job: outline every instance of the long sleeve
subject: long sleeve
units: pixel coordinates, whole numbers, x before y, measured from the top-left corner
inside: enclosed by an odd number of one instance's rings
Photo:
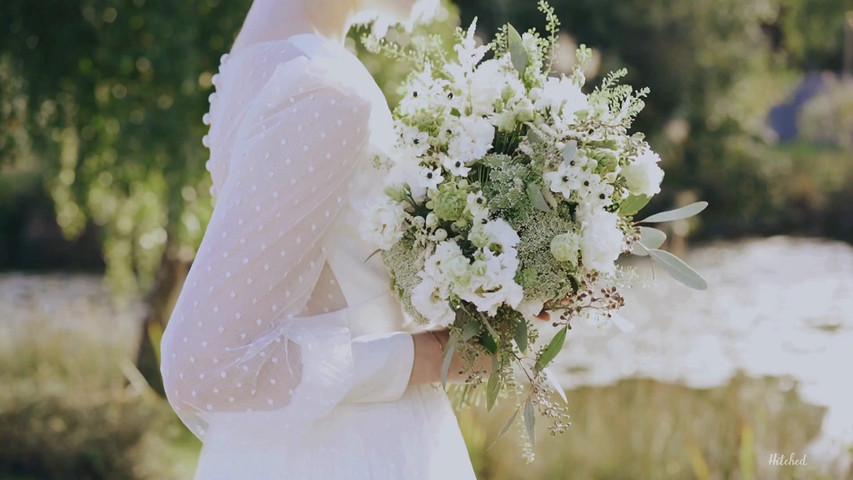
[[[279,65],[246,109],[231,153],[228,170],[205,235],[161,342],[161,369],[169,401],[187,425],[200,437],[217,422],[246,422],[246,413],[252,413],[257,428],[294,430],[329,412],[339,401],[386,401],[401,395],[409,376],[399,363],[411,365],[411,338],[397,335],[352,340],[348,327],[346,303],[332,290],[325,301],[334,308],[319,314],[300,316],[327,266],[327,248],[337,218],[346,203],[348,184],[367,145],[370,104],[334,80],[303,56]]]

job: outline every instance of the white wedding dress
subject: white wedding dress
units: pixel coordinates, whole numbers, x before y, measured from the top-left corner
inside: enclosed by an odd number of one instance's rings
[[[401,308],[391,294],[389,279],[378,254],[365,261],[376,248],[361,241],[357,228],[359,205],[382,186],[370,156],[391,142],[391,118],[384,97],[362,64],[345,47],[306,33],[283,40],[256,43],[225,60],[214,80],[218,92],[211,97],[210,132],[204,143],[211,149],[210,169],[216,206],[161,343],[162,372],[168,400],[184,422],[204,443],[195,478],[199,480],[295,480],[308,479],[435,480],[475,479],[453,410],[443,390],[433,385],[408,387],[414,348]]]

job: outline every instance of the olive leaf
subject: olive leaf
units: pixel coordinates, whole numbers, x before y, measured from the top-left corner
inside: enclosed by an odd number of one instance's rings
[[[689,218],[696,215],[706,209],[708,205],[708,202],[700,201],[677,209],[658,213],[635,223],[658,223],[669,222]]]
[[[528,55],[523,45],[522,39],[519,33],[511,24],[507,24],[507,29],[508,47],[513,65],[523,78],[528,62]]]
[[[524,409],[524,414],[523,414],[525,426],[529,437],[532,444],[535,445],[535,433],[534,429],[535,425],[535,412],[532,401],[531,399],[528,399],[525,404]]]
[[[663,266],[672,277],[689,287],[699,290],[703,290],[707,289],[707,281],[696,271],[673,254],[662,250],[654,249],[648,249],[649,255]]]
[[[540,369],[546,367],[556,356],[562,349],[567,334],[568,326],[561,329],[552,339],[550,343],[545,348],[537,361],[537,365]]]

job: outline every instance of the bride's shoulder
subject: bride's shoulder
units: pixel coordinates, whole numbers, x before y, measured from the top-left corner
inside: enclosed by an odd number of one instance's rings
[[[265,88],[273,88],[280,90],[299,84],[304,89],[306,81],[342,88],[361,96],[370,95],[370,86],[375,83],[367,70],[356,57],[343,46],[315,34],[299,34],[283,39],[256,43],[243,48],[238,52],[225,56],[219,71],[226,76],[226,82],[231,89],[251,93],[258,93]]]

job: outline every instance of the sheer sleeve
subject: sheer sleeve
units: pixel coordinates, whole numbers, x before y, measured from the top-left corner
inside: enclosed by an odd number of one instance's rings
[[[161,369],[168,399],[184,422],[201,438],[207,429],[223,424],[248,429],[247,421],[267,431],[293,430],[325,414],[349,394],[354,402],[400,397],[410,373],[398,363],[411,365],[411,337],[404,333],[352,341],[344,308],[309,316],[300,316],[326,264],[327,244],[346,199],[349,181],[367,144],[370,103],[332,80],[303,56],[280,65],[248,107],[235,141],[227,174],[205,235],[180,295],[161,343]],[[367,394],[372,381],[379,396]]]

